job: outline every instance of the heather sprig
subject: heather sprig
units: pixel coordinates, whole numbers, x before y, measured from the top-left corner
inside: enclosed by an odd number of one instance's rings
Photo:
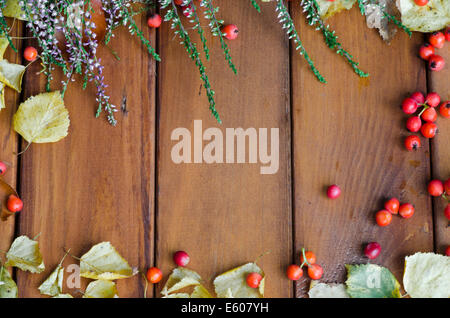
[[[251,0],[251,3],[256,10],[260,13],[261,13],[261,9],[259,5],[256,0]]]
[[[197,8],[194,3],[193,0],[185,0],[183,3],[184,8],[185,6],[184,12],[190,20],[190,22],[194,24],[193,29],[197,30],[197,34],[198,33],[203,46],[203,50],[205,54],[206,59],[209,60],[210,58],[209,49],[207,45],[207,41],[205,37],[205,33],[202,27],[201,26],[199,17],[197,12]]]

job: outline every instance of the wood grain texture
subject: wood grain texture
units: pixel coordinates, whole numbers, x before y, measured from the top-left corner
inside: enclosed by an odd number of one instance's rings
[[[344,264],[367,263],[362,251],[364,243],[378,241],[382,247],[382,254],[373,262],[388,267],[401,282],[404,256],[419,251],[433,251],[433,230],[431,202],[423,185],[429,176],[430,164],[427,144],[419,152],[409,153],[404,150],[403,140],[406,135],[405,118],[399,106],[405,95],[418,89],[424,91],[426,86],[426,72],[422,62],[417,58],[415,49],[421,41],[421,35],[415,34],[412,39],[400,32],[389,45],[383,42],[376,31],[367,29],[365,21],[356,8],[335,16],[328,21],[339,37],[340,41],[371,75],[369,79],[360,79],[343,59],[329,50],[320,38],[321,34],[305,24],[302,9],[293,7],[293,14],[306,48],[318,68],[328,81],[327,85],[320,84],[313,76],[304,60],[298,55],[293,55],[292,62],[293,118],[295,251],[299,254],[302,246],[314,251],[324,269],[323,282],[343,282],[345,277]],[[395,195],[402,202],[414,203],[416,210],[415,216],[407,221],[396,216],[389,227],[382,228],[375,225],[374,214],[383,207],[384,200]],[[334,201],[326,198],[326,186],[337,183],[342,189],[342,196]],[[297,296],[302,298],[309,287],[309,280],[302,280],[297,286]]]
[[[105,76],[112,102],[127,109],[117,113],[118,124],[115,128],[108,124],[103,114],[98,120],[94,116],[96,109],[94,88],[81,90],[81,78],[66,91],[65,103],[69,110],[71,123],[68,137],[55,144],[32,145],[23,156],[21,182],[27,209],[20,217],[20,233],[33,237],[41,232],[39,240],[46,267],[45,273],[37,276],[18,271],[18,284],[21,297],[39,297],[38,286],[56,266],[63,255],[63,248],[71,248],[71,254],[81,256],[93,245],[102,241],[110,241],[124,258],[133,266],[143,269],[151,265],[153,261],[154,160],[155,128],[155,64],[136,37],[129,35],[126,28],[121,28],[111,45],[121,58],[120,62],[116,61],[108,50],[103,48],[100,53],[105,66]],[[117,282],[120,297],[143,297],[144,283],[141,275]],[[32,74],[39,69],[37,65],[27,74],[26,97],[44,91],[43,78]],[[138,18],[138,24],[155,44],[155,33],[147,30],[144,16]],[[79,263],[68,256],[64,264]],[[76,289],[66,290],[76,296]],[[84,290],[85,280],[80,290]]]
[[[450,120],[439,115],[437,123],[439,132],[436,137],[431,140],[431,152],[433,179],[440,179],[444,181],[450,178]],[[444,253],[447,246],[450,246],[450,239],[449,222],[445,217],[443,212],[447,203],[443,198],[433,198],[434,218],[435,248],[437,253]],[[444,69],[439,72],[429,72],[428,76],[429,82],[428,88],[430,92],[437,92],[441,97],[442,102],[450,100],[449,80],[450,74],[450,47],[448,43],[443,49],[437,50],[437,54],[443,56],[447,63]]]
[[[176,250],[186,250],[191,256],[189,267],[197,271],[205,280],[209,289],[213,291],[211,281],[220,273],[256,259],[261,253],[270,252],[258,262],[267,275],[266,292],[267,297],[292,297],[292,285],[284,276],[285,268],[291,260],[291,251],[290,160],[289,65],[288,43],[277,23],[273,4],[264,5],[263,14],[258,14],[249,1],[213,1],[220,6],[219,17],[229,23],[237,24],[241,31],[237,40],[227,42],[230,46],[233,59],[238,69],[238,76],[234,75],[223,60],[218,39],[207,36],[214,62],[207,65],[207,71],[216,94],[217,106],[223,121],[222,125],[217,124],[209,112],[204,89],[200,88],[201,83],[197,69],[166,24],[161,31],[161,53],[163,60],[160,65],[159,80],[159,135],[158,160],[157,264],[166,275],[175,267],[171,257]],[[218,127],[225,133],[225,128],[280,128],[280,168],[276,175],[260,175],[260,164],[174,164],[171,159],[171,148],[176,142],[171,140],[171,132],[178,127],[188,128],[193,134],[193,122],[196,118],[203,120],[203,129]]]

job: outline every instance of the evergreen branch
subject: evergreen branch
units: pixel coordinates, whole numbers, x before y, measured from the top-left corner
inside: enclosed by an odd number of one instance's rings
[[[202,61],[199,53],[196,47],[195,43],[192,42],[186,30],[181,22],[181,20],[178,14],[177,8],[173,0],[160,0],[161,5],[161,9],[164,9],[171,5],[171,8],[169,8],[165,16],[165,21],[172,21],[172,29],[174,29],[175,34],[178,35],[181,40],[181,43],[185,48],[188,53],[189,57],[194,61],[199,70],[201,80],[203,81],[203,85],[206,91],[206,93],[209,103],[209,108],[212,114],[220,124],[221,122],[220,117],[215,107],[216,104],[214,98],[215,93],[212,89]]]
[[[205,54],[206,59],[209,61],[210,58],[209,49],[207,45],[207,42],[203,28],[201,27],[199,17],[197,13],[197,9],[193,1],[194,0],[187,0],[185,3],[186,10],[185,13],[187,10],[187,17],[191,19],[190,23],[195,23],[193,29],[196,29],[201,41],[203,46],[203,50]]]
[[[209,20],[209,24],[211,31],[213,35],[219,37],[220,44],[225,56],[226,61],[227,61],[229,66],[234,73],[237,74],[237,70],[233,62],[230,54],[230,50],[224,38],[224,33],[222,33],[221,28],[223,24],[223,21],[217,19],[216,14],[219,10],[219,7],[214,7],[211,0],[202,0],[200,5],[206,8],[204,12],[205,18]]]
[[[329,25],[325,24],[320,16],[319,11],[319,6],[315,0],[302,0],[301,5],[307,14],[307,20],[310,26],[317,26],[316,30],[321,30],[326,44],[330,49],[336,51],[336,53],[344,57],[347,61],[352,67],[355,73],[361,77],[367,77],[370,75],[364,72],[358,67],[359,63],[355,62],[352,55],[343,48],[341,43],[338,41],[338,37],[335,32],[330,30]]]
[[[261,9],[259,5],[256,0],[251,0],[251,2],[254,8],[260,13],[261,13]]]
[[[276,11],[279,12],[278,16],[280,24],[282,22],[282,27],[287,30],[286,34],[290,37],[288,38],[293,40],[296,45],[296,50],[300,50],[300,54],[304,57],[317,79],[322,83],[326,83],[326,81],[314,65],[314,63],[308,55],[303,45],[296,29],[293,21],[290,15],[286,6],[284,5],[283,0],[277,0]]]

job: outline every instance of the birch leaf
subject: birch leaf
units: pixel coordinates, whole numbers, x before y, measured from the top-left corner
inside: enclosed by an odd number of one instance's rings
[[[168,296],[169,294],[184,288],[191,286],[195,286],[200,285],[201,278],[199,274],[193,271],[182,267],[178,267],[173,270],[161,292],[164,296]]]
[[[31,97],[21,104],[13,119],[14,128],[28,143],[39,143],[56,142],[67,136],[70,122],[68,112],[64,105],[61,95],[59,91],[45,93]]]
[[[343,284],[332,284],[318,283],[314,283],[314,281],[311,282],[311,287],[308,293],[310,299],[311,298],[349,298],[349,296],[346,290],[346,286]]]
[[[412,298],[450,298],[450,257],[431,253],[417,253],[413,255],[405,257],[405,270],[403,278],[403,282],[405,290]]]
[[[62,293],[63,284],[64,268],[63,268],[60,263],[57,267],[43,283],[38,288],[41,294],[51,296],[56,296]]]
[[[20,20],[25,20],[26,22],[26,17],[24,12],[20,6],[19,3],[20,0],[7,0],[5,8],[3,10],[3,14],[5,17],[16,18]]]
[[[3,60],[4,56],[4,54],[9,45],[9,42],[5,36],[0,36],[0,60]]]
[[[26,69],[25,66],[17,64],[11,63],[4,59],[0,59],[0,81],[20,93],[21,91],[22,78]]]
[[[1,83],[0,81],[0,110],[6,107],[5,102],[5,87],[4,83]]]
[[[161,297],[164,298],[189,298],[191,297],[190,294],[186,293],[174,293]]]
[[[333,1],[325,0],[317,0],[317,4],[319,5],[319,13],[322,18],[325,19],[332,16],[337,13],[338,13],[343,10],[347,9],[348,10],[352,8],[356,1],[357,0],[337,0]]]
[[[87,286],[85,294],[84,293],[83,298],[119,298],[116,286],[117,285],[113,282],[108,280],[104,280],[100,279],[102,280],[97,280],[92,282]]]
[[[403,24],[413,31],[426,32],[431,32],[441,30],[450,24],[450,0],[431,0],[424,6],[419,6],[415,4],[414,0],[397,0],[396,4],[401,14],[401,20]]]
[[[0,298],[17,298],[18,296],[18,291],[16,283],[13,280],[10,275],[10,274],[5,267],[1,266],[0,269]]]
[[[219,298],[260,298],[264,297],[264,284],[265,280],[264,273],[255,263],[249,263],[236,268],[235,268],[220,275],[215,278],[214,283],[216,293]],[[261,280],[259,288],[252,288],[247,285],[246,280],[247,275],[253,272],[258,273],[262,275],[263,279]]]
[[[53,297],[51,298],[73,298],[73,296],[69,294],[59,294]]]
[[[45,270],[45,266],[39,248],[38,242],[30,239],[26,236],[21,236],[15,239],[6,255],[7,261],[5,266],[12,266],[17,267],[24,271],[29,271],[32,273],[40,273]]]
[[[197,285],[194,289],[193,293],[190,296],[190,298],[212,298],[212,297],[206,288],[202,285]]]
[[[131,277],[135,274],[126,260],[121,257],[121,256],[111,244],[110,242],[102,242],[94,246],[85,254],[80,258],[80,276],[93,279],[113,280]]]

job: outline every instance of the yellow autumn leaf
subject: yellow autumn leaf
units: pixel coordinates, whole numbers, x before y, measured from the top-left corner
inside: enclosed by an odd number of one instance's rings
[[[345,284],[333,284],[317,283],[316,281],[312,281],[311,284],[309,292],[308,291],[309,298],[350,298],[346,291],[346,287]]]
[[[51,298],[73,298],[73,296],[69,294],[59,294],[53,297]]]
[[[260,298],[264,297],[264,289],[265,279],[264,272],[260,269],[258,265],[254,263],[248,263],[239,267],[235,268],[220,275],[215,278],[214,283],[216,293],[218,298]],[[247,285],[246,280],[247,275],[254,272],[259,273],[263,278],[260,283],[259,288],[252,288]]]
[[[9,273],[5,267],[1,266],[0,267],[0,298],[17,298],[18,296],[18,289],[16,284],[11,277],[10,273]]]
[[[186,293],[172,293],[174,294],[170,294],[162,297],[163,298],[189,298],[191,297],[190,294]]]
[[[0,110],[6,107],[5,102],[5,86],[4,84],[0,82]]]
[[[200,285],[201,278],[199,274],[193,271],[182,267],[178,267],[173,270],[161,292],[164,296],[168,296],[169,294],[184,288],[191,286],[195,286]]]
[[[0,60],[0,82],[4,83],[4,84],[20,93],[21,91],[22,80],[26,67],[22,65],[18,64],[11,63],[4,59]]]
[[[20,236],[14,240],[9,250],[6,254],[7,261],[5,266],[12,266],[17,267],[24,271],[29,271],[32,273],[40,273],[45,270],[45,266],[39,248],[38,242],[30,239],[26,236]]]
[[[92,282],[87,286],[84,296],[83,294],[83,298],[119,298],[117,290],[116,285],[114,282],[107,280],[97,280]]]
[[[9,42],[7,38],[3,36],[0,36],[0,60],[3,60],[4,58],[4,54],[9,45]]]
[[[413,298],[450,298],[450,257],[432,253],[420,253],[420,252],[405,258],[405,269],[403,279],[403,284],[406,292]]]
[[[82,277],[94,279],[113,280],[131,277],[136,274],[125,259],[121,257],[114,247],[112,246],[110,242],[103,242],[93,246],[88,252],[81,257],[80,262],[80,273]]]
[[[431,32],[441,30],[450,24],[450,0],[431,0],[424,6],[419,6],[415,4],[414,0],[398,0],[396,3],[401,15],[401,22],[407,27],[413,31],[426,32]]]
[[[51,296],[56,296],[62,293],[63,282],[64,268],[63,268],[60,263],[57,267],[43,283],[38,288],[41,294]]]
[[[333,1],[325,0],[317,0],[317,4],[319,5],[319,13],[321,17],[325,19],[332,16],[337,13],[338,13],[343,10],[347,9],[347,10],[351,9],[356,2],[356,0],[337,0]]]
[[[64,105],[61,95],[59,91],[41,94],[29,98],[19,106],[19,108],[13,118],[14,129],[18,133],[29,143],[39,143],[56,142],[67,136],[70,123],[68,112]]]
[[[26,16],[25,16],[24,12],[20,6],[19,3],[20,0],[7,0],[5,8],[3,10],[3,15],[6,17],[14,18],[22,20],[26,20]]]

